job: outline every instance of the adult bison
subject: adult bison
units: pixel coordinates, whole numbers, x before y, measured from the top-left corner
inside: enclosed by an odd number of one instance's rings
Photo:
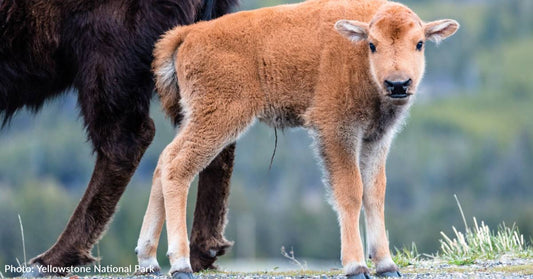
[[[258,119],[277,127],[304,126],[314,135],[330,189],[332,203],[338,214],[341,232],[341,256],[345,274],[353,278],[369,278],[369,272],[365,260],[359,230],[359,213],[364,206],[367,231],[368,255],[375,264],[378,275],[398,277],[400,272],[390,256],[384,218],[384,203],[386,182],[385,162],[392,139],[411,105],[425,68],[424,45],[428,40],[437,42],[455,33],[459,26],[456,21],[447,19],[425,23],[405,5],[384,0],[310,0],[302,3],[233,14],[216,20],[172,29],[156,44],[154,66],[156,85],[166,113],[174,118],[184,115],[182,127],[176,137],[162,152],[154,178],[151,196],[138,243],[140,266],[157,266],[155,253],[162,224],[166,217],[169,243],[168,254],[171,265],[170,272],[177,278],[192,276],[185,214],[188,188],[193,177]]]
[[[154,43],[162,33],[176,25],[184,25],[225,14],[236,4],[237,0],[124,0],[95,1],[85,0],[0,0],[0,113],[4,126],[18,109],[28,108],[36,112],[46,100],[63,93],[71,87],[77,90],[79,104],[89,138],[97,155],[94,171],[86,191],[62,234],[51,248],[31,261],[35,265],[64,267],[82,265],[92,262],[91,249],[101,235],[114,212],[118,201],[155,133],[154,125],[149,116],[149,106],[153,93],[153,80],[150,66]],[[218,255],[229,245],[222,235],[224,227],[224,212],[235,147],[229,146],[200,176],[199,201],[192,238],[193,265],[196,270],[210,267]],[[213,202],[210,197],[213,192],[218,195]]]

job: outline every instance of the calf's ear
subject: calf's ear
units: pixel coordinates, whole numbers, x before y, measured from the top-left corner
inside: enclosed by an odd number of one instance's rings
[[[426,39],[434,42],[438,44],[443,40],[454,34],[458,30],[460,26],[458,22],[454,20],[450,19],[442,19],[444,20],[439,20],[431,22],[425,24],[425,33]]]
[[[334,26],[335,30],[345,37],[354,42],[362,41],[367,39],[368,35],[368,25],[369,24],[353,20],[338,20]]]

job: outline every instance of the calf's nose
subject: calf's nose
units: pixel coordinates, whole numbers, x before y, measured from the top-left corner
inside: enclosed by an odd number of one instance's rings
[[[403,95],[407,94],[407,91],[409,87],[412,83],[412,79],[407,79],[409,80],[397,81],[385,80],[384,84],[386,89],[390,92],[391,95]]]

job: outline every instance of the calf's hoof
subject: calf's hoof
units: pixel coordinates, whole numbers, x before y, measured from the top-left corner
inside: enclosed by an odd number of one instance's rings
[[[171,279],[195,279],[195,277],[192,273],[186,272],[174,272],[171,277],[173,278]]]
[[[154,268],[150,267],[148,268],[136,271],[134,274],[134,276],[161,276],[163,275],[159,268]]]
[[[387,272],[379,273],[376,275],[379,277],[388,277],[397,278],[402,277],[399,271],[389,271],[391,272]]]
[[[349,275],[348,274],[347,279],[371,279],[372,277],[367,273],[359,273],[361,274],[353,275]]]

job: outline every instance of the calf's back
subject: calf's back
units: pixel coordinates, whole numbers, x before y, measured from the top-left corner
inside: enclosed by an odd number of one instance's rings
[[[331,110],[338,106],[363,106],[371,101],[373,85],[368,72],[367,49],[366,45],[352,43],[333,30],[336,21],[345,18],[368,22],[385,1],[379,0],[346,0],[342,1],[322,0],[311,0],[299,4],[285,5],[227,15],[216,20],[178,28],[162,40],[183,40],[175,44],[178,52],[175,58],[178,81],[183,99],[182,103],[187,107],[201,107],[191,104],[200,98],[230,101],[236,98],[249,98],[249,105],[255,109],[259,118],[274,126],[295,126],[305,124],[311,115],[309,108],[329,107]],[[347,99],[349,93],[348,103],[339,102],[339,98]],[[207,88],[216,88],[220,90],[202,90]],[[167,104],[167,111],[173,109]],[[156,61],[158,53],[156,45]]]

